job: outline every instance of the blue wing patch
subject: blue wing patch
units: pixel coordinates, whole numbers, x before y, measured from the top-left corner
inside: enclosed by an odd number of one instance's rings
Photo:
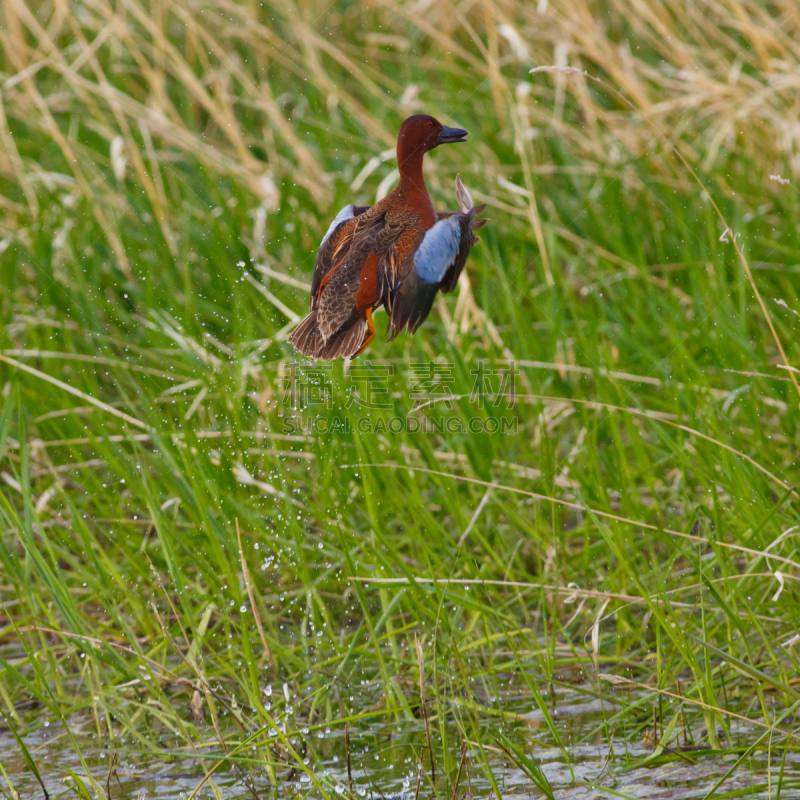
[[[437,283],[441,281],[447,270],[453,263],[459,248],[461,235],[461,229],[458,219],[453,216],[439,221],[426,232],[422,242],[414,256],[414,265],[418,275],[425,283]]]
[[[330,236],[339,224],[354,217],[354,204],[349,204],[338,212],[321,242],[320,248],[322,248]]]

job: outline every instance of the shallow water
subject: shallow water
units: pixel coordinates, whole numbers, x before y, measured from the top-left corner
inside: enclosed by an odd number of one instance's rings
[[[486,706],[494,712],[506,712],[505,721],[483,722],[481,740],[491,744],[491,724],[503,725],[507,736],[540,766],[559,800],[593,800],[615,797],[655,800],[701,798],[732,768],[743,751],[763,732],[754,726],[738,722],[730,727],[732,753],[690,751],[640,763],[653,753],[643,741],[625,741],[623,720],[630,726],[630,713],[618,714],[645,695],[617,689],[609,699],[601,700],[586,693],[595,690],[589,685],[553,688],[547,703],[569,757],[569,765],[545,724],[543,714],[526,692],[510,691]],[[367,800],[414,800],[420,752],[426,739],[421,721],[384,721],[356,726],[349,733],[354,792]],[[197,756],[166,738],[156,744],[171,753],[167,758],[147,754],[140,744],[118,739],[116,771],[109,783],[114,800],[186,799],[204,778]],[[70,771],[82,778],[86,773],[61,723],[33,719],[22,737],[52,797],[77,797],[69,778]],[[775,799],[783,752],[776,749],[769,760],[763,751],[739,765],[718,790],[718,796],[740,791],[736,796]],[[347,771],[343,730],[325,728],[305,735],[320,759],[314,775],[330,782],[332,796],[346,795]],[[0,759],[21,799],[44,796],[8,727],[0,727]],[[70,729],[94,778],[105,787],[110,756],[105,740],[98,747],[93,717],[70,718]],[[530,780],[498,747],[485,751],[501,796],[509,799],[541,796]],[[198,798],[254,797],[237,772],[219,769],[197,793]],[[468,746],[458,794],[486,798],[491,790],[476,748]],[[318,794],[307,775],[287,768],[279,773],[278,797]],[[800,797],[800,753],[788,752],[784,763],[782,798]],[[267,797],[273,793],[266,775],[256,770],[250,785],[258,796]],[[449,732],[452,763],[457,765],[461,755],[456,728]],[[207,767],[218,762],[219,746],[201,748]],[[442,775],[442,745],[434,738],[437,768]],[[420,798],[431,796],[423,780]],[[214,732],[209,728],[207,742],[214,742]],[[702,739],[703,731],[693,731],[696,741]],[[652,706],[641,703],[644,715]],[[2,776],[0,786],[9,791]]]

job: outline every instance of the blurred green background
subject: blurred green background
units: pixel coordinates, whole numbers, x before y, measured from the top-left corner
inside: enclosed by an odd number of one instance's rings
[[[223,774],[284,788],[305,775],[300,791],[331,796],[341,790],[323,768],[316,731],[334,732],[342,759],[343,729],[378,719],[413,734],[408,747],[425,763],[422,791],[461,795],[461,742],[471,742],[467,764],[501,795],[496,762],[516,763],[536,792],[553,792],[530,755],[547,743],[571,769],[582,741],[610,747],[608,779],[630,767],[629,745],[700,742],[708,759],[724,749],[756,787],[782,785],[781,753],[797,753],[793,722],[797,706],[799,357],[800,5],[739,0],[582,2],[325,2],[4,0],[0,30],[0,516],[0,698],[13,757],[3,792],[34,792],[36,773],[65,777],[30,740],[48,719],[64,726],[61,742],[78,759],[68,792],[104,796],[108,762],[135,753],[172,763],[177,753],[202,751],[203,793]],[[419,111],[469,129],[469,145],[435,150],[426,160],[426,179],[437,208],[454,208],[457,172],[491,219],[456,291],[439,302],[418,335],[386,343],[381,330],[364,358],[322,370],[300,359],[285,340],[305,309],[318,240],[344,203],[375,203],[395,182],[394,140],[402,119]],[[547,698],[558,687],[623,704],[571,739]],[[533,733],[498,699],[506,680],[544,716]],[[296,698],[293,716],[264,694],[267,684]],[[732,739],[733,713],[754,721]],[[747,760],[764,751],[779,757],[756,765]],[[429,774],[429,743],[440,769]]]

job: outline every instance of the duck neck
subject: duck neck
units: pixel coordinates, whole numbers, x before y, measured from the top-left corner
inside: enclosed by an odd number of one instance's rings
[[[398,188],[407,196],[413,195],[428,196],[422,170],[422,164],[425,151],[421,148],[416,148],[409,153],[404,152],[405,148],[399,142],[397,150],[398,167],[400,175],[400,179]]]

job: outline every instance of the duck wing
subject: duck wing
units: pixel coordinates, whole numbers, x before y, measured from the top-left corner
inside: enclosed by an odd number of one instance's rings
[[[458,249],[451,265],[447,270],[442,281],[441,290],[446,293],[451,292],[455,287],[466,263],[471,248],[481,239],[473,233],[485,225],[488,220],[484,219],[475,220],[486,208],[485,204],[475,207],[471,194],[462,181],[459,174],[456,178],[455,184],[457,200],[461,211],[436,211],[438,220],[457,218],[461,231],[461,236]]]
[[[366,214],[356,218],[352,223],[347,223],[342,235],[347,240],[340,244],[332,266],[320,279],[316,300],[311,309],[317,311],[318,325],[323,338],[327,340],[349,320],[356,308],[356,297],[361,286],[361,277],[365,267],[370,267],[368,260],[373,259],[373,270],[377,269],[378,262],[374,252],[378,245],[385,226],[384,214]]]
[[[391,294],[391,313],[389,327],[390,340],[404,329],[413,334],[427,317],[438,291],[449,292],[455,287],[472,248],[480,239],[473,234],[488,220],[475,220],[476,215],[482,212],[486,206],[474,207],[471,197],[458,176],[456,180],[456,193],[462,210],[437,212],[437,221],[424,235],[418,243],[393,287]]]
[[[310,310],[314,310],[317,304],[323,279],[334,267],[337,263],[341,263],[349,251],[356,228],[356,220],[371,208],[370,206],[357,206],[353,204],[349,204],[338,212],[322,240],[318,251],[312,279],[310,298]]]

